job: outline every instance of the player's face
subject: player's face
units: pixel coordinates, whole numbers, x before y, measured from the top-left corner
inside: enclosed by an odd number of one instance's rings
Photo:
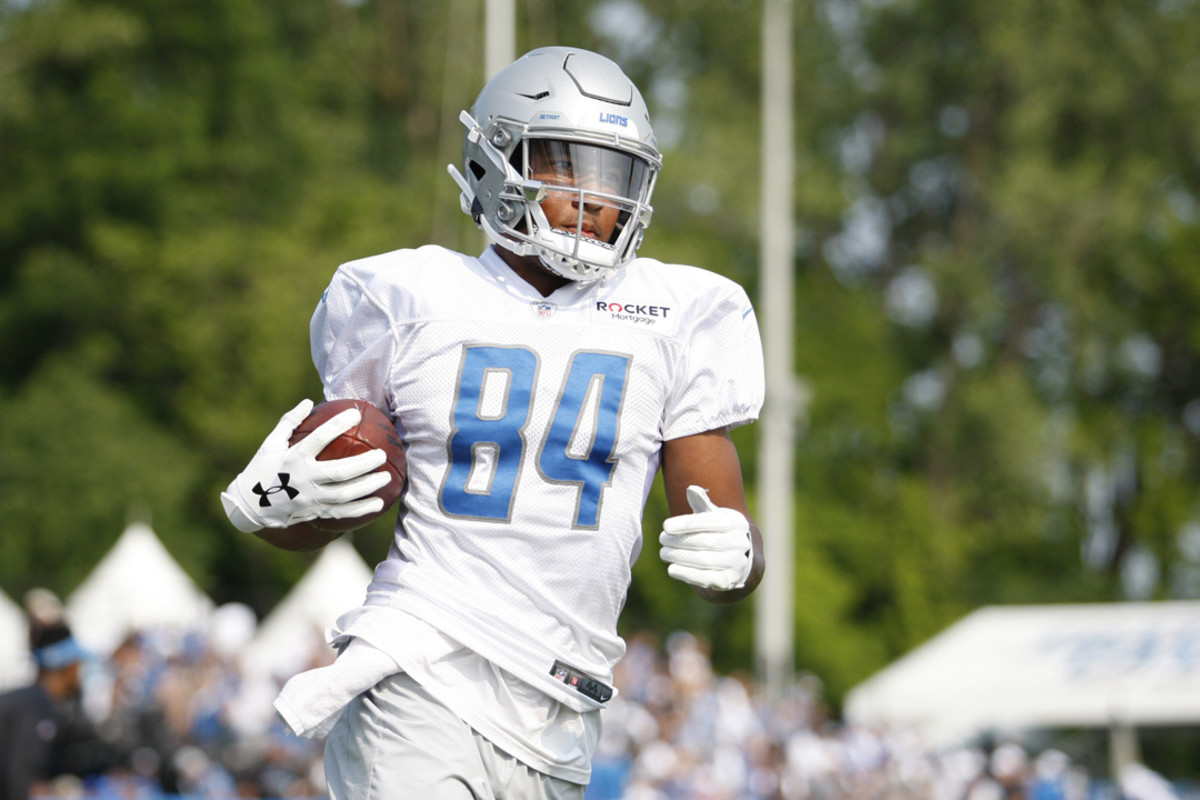
[[[613,241],[621,216],[618,198],[638,197],[645,169],[631,157],[607,148],[548,140],[534,140],[529,143],[529,176],[546,184],[547,192],[541,206],[548,222],[556,229],[607,242]]]

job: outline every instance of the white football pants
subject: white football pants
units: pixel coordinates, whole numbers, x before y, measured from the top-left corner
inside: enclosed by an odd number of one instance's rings
[[[354,699],[332,729],[325,745],[324,762],[331,800],[582,800],[585,787],[540,773],[499,750],[440,703],[405,673],[396,673]]]

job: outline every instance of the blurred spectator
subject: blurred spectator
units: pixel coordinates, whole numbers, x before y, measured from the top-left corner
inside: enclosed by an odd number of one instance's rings
[[[1005,742],[994,749],[990,761],[990,771],[1001,791],[1000,797],[1004,800],[1027,800],[1026,789],[1029,779],[1028,771],[1029,767],[1028,755],[1020,745],[1013,742]]]
[[[831,717],[819,679],[801,674],[783,699],[768,703],[749,676],[720,674],[713,668],[708,642],[690,633],[673,633],[661,641],[648,634],[632,635],[615,679],[619,692],[607,708],[587,800],[1170,800],[1183,797],[1160,776],[1138,764],[1113,785],[1094,781],[1061,750],[1029,753],[1013,740],[985,748],[966,744],[948,748],[928,748],[915,733],[848,725]],[[0,698],[0,773],[6,776],[0,799],[27,797],[31,780],[37,796],[86,800],[164,800],[168,798],[323,798],[322,742],[290,736],[275,719],[271,705],[282,679],[240,661],[255,628],[252,613],[244,607],[226,608],[212,630],[186,634],[141,630],[130,635],[104,663],[93,662],[83,676],[85,704],[79,703],[80,653],[72,643],[55,600],[40,593],[27,603],[41,671],[38,684]],[[35,771],[13,794],[4,769],[25,748],[45,753],[52,742],[62,746],[52,763]],[[72,736],[69,731],[92,731],[85,707],[116,761],[99,780],[85,766],[65,767],[63,761],[97,749],[95,732]],[[28,696],[40,698],[33,723],[8,708],[30,703]],[[70,742],[91,744],[68,754]],[[19,724],[26,733],[10,739]],[[71,698],[55,704],[51,696]]]
[[[0,800],[27,800],[37,784],[61,776],[80,777],[99,774],[115,765],[112,751],[96,733],[83,711],[80,692],[80,672],[84,654],[63,617],[61,604],[53,594],[41,589],[30,592],[25,599],[29,624],[29,644],[37,669],[36,679],[31,685],[0,695]]]
[[[1070,760],[1068,756],[1057,749],[1049,749],[1038,755],[1035,759],[1028,800],[1068,800],[1070,776],[1068,771]]]
[[[1179,796],[1162,776],[1142,764],[1133,763],[1122,767],[1118,778],[1123,800],[1178,800]]]

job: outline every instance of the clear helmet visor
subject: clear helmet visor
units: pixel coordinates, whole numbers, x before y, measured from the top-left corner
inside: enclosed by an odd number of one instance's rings
[[[641,200],[648,183],[650,169],[647,163],[628,153],[596,145],[550,139],[526,138],[526,177],[542,181],[548,186],[585,190],[592,193],[636,201]]]
[[[539,182],[546,191],[530,217],[531,233],[549,233],[545,228],[574,238],[575,244],[565,243],[562,248],[575,253],[581,245],[588,249],[594,246],[623,250],[623,238],[630,220],[636,218],[647,207],[654,171],[646,162],[628,153],[597,145],[550,139],[525,138],[523,142],[524,155],[523,174],[526,179]]]

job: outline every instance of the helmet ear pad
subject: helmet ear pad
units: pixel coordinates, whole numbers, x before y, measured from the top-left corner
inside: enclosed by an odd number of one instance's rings
[[[501,203],[497,209],[497,216],[506,222],[511,223],[515,231],[528,233],[525,209],[523,207],[519,210],[515,209],[508,203]],[[516,174],[524,174],[524,166],[521,154],[522,150],[521,146],[514,146],[507,161]]]

